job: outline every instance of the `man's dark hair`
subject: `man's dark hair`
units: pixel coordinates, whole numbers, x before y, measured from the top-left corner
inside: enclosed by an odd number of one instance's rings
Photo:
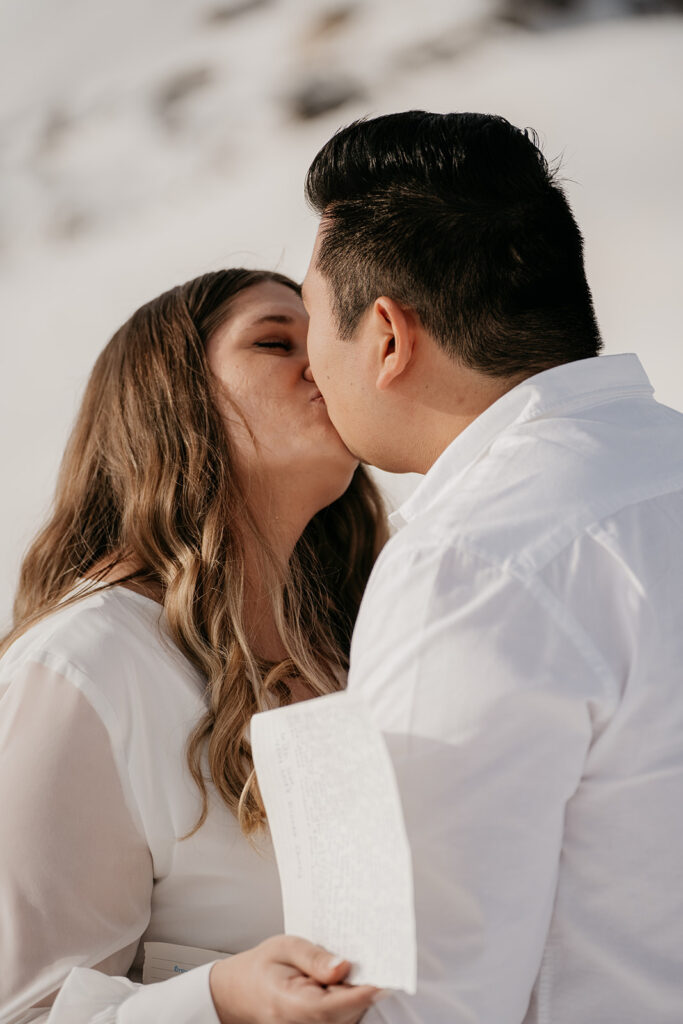
[[[317,154],[307,174],[307,200],[324,219],[317,268],[331,286],[340,336],[350,339],[366,309],[382,294],[413,310],[436,341],[467,366],[496,377],[531,374],[559,364],[596,355],[602,346],[583,264],[583,240],[566,199],[531,130],[521,131],[499,116],[470,113],[439,114],[411,111],[358,121],[339,131]]]

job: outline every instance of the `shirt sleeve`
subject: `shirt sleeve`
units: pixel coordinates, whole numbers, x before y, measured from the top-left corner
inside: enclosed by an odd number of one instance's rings
[[[130,788],[123,783],[108,731],[81,688],[63,673],[43,663],[29,662],[21,667],[0,697],[0,959],[0,1020],[5,1024],[29,1020],[59,1024],[140,1024],[159,1019],[171,1024],[218,1024],[208,984],[209,965],[153,986],[137,986],[125,978],[149,920],[153,880],[151,856],[131,803]]]
[[[524,1019],[541,962],[554,901],[566,805],[577,788],[592,735],[592,716],[605,688],[598,660],[587,641],[548,595],[470,553],[453,548],[407,552],[399,547],[399,555],[379,562],[361,610],[352,649],[349,688],[366,700],[389,745],[403,803],[414,863],[418,958],[418,990],[416,996],[391,995],[366,1014],[364,1022],[395,1024],[519,1024]]]

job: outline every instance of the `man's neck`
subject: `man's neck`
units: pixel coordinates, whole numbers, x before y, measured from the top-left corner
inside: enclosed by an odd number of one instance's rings
[[[467,368],[458,368],[458,372],[444,377],[426,393],[427,397],[414,409],[413,434],[415,441],[411,455],[411,471],[425,474],[449,446],[472,422],[506,393],[518,384],[524,377],[503,379],[489,377]]]

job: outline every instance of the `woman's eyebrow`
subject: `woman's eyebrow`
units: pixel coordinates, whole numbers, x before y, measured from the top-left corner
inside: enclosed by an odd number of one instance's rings
[[[294,318],[288,315],[280,314],[267,314],[253,321],[251,326],[255,326],[264,323],[271,322],[279,324],[291,325],[295,323]]]

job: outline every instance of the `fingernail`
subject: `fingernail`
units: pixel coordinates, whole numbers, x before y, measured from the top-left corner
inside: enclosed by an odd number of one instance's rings
[[[372,997],[371,1001],[373,1004],[387,997],[391,994],[391,990],[381,990]]]
[[[328,964],[328,968],[331,970],[337,967],[344,962],[344,958],[338,956],[334,956],[329,960]]]

